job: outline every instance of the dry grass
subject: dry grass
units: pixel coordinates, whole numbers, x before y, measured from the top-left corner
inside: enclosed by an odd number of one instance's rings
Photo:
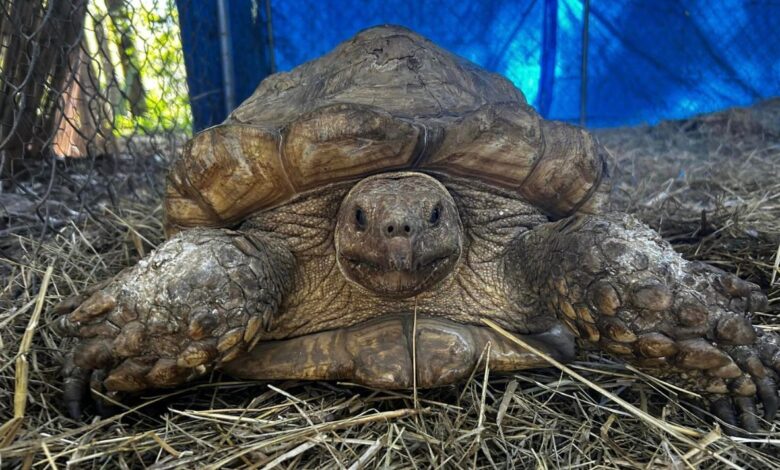
[[[184,389],[141,396],[114,418],[79,423],[66,418],[61,412],[58,367],[67,344],[47,327],[55,319],[45,308],[136,261],[161,240],[158,168],[149,161],[145,172],[120,161],[89,175],[84,164],[61,172],[52,195],[63,204],[47,207],[45,215],[60,231],[41,240],[34,218],[10,217],[15,225],[1,228],[3,290],[0,295],[0,423],[0,455],[2,468],[84,467],[105,468],[170,467],[283,468],[345,467],[350,468],[571,467],[780,468],[780,421],[749,439],[724,437],[708,421],[698,418],[695,406],[680,404],[686,395],[596,353],[584,354],[577,363],[514,375],[494,376],[478,373],[464,386],[404,393],[373,390],[348,384],[318,383],[240,383],[218,375]],[[755,319],[766,328],[779,329],[773,313],[780,311],[780,281],[773,281],[780,255],[780,130],[771,127],[780,112],[780,102],[749,110],[734,110],[689,121],[664,123],[655,127],[603,131],[599,133],[622,167],[616,178],[616,204],[635,213],[662,232],[687,257],[709,261],[761,284],[771,297],[770,311]],[[40,195],[47,185],[46,178],[28,188]]]

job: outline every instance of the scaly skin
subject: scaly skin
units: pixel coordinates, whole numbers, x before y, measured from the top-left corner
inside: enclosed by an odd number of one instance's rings
[[[182,232],[157,248],[149,257],[103,285],[75,311],[69,313],[84,298],[68,299],[55,309],[67,314],[60,320],[62,333],[79,338],[73,359],[66,365],[66,400],[73,416],[78,416],[86,386],[111,393],[174,386],[224,364],[232,375],[247,378],[278,378],[279,353],[244,355],[242,341],[223,354],[215,347],[223,336],[236,340],[244,327],[266,350],[286,339],[291,348],[311,347],[315,342],[313,335],[350,329],[359,335],[372,332],[361,327],[375,319],[407,317],[406,326],[415,310],[422,326],[431,322],[454,334],[428,334],[416,352],[428,370],[418,373],[418,384],[441,385],[467,377],[491,332],[462,330],[481,325],[483,314],[561,360],[572,359],[575,350],[572,337],[553,316],[539,312],[534,299],[503,281],[501,261],[505,246],[520,234],[545,221],[544,215],[514,195],[477,182],[443,179],[446,187],[434,185],[439,194],[421,186],[419,194],[411,187],[395,193],[407,194],[416,209],[451,194],[463,223],[451,226],[463,231],[463,255],[452,273],[443,281],[416,296],[401,298],[373,293],[346,278],[338,265],[334,236],[340,210],[353,183],[323,188],[278,208],[255,215],[238,230],[196,229]],[[382,374],[408,355],[409,338],[394,338],[404,352],[368,369],[351,366],[351,359],[324,352],[295,356],[289,377],[316,379],[336,378],[386,386],[404,387],[413,372],[405,370],[390,381]],[[543,364],[494,340],[492,369],[512,370],[535,367]],[[200,327],[192,327],[192,305],[205,303],[203,319],[213,326],[213,332],[203,337]],[[340,371],[324,374],[313,363],[331,363]],[[147,375],[158,362],[170,372],[165,376]],[[269,311],[267,300],[250,296],[265,291],[276,296]],[[370,345],[357,345],[356,356],[369,355]],[[274,319],[267,330],[256,327],[264,319]],[[225,364],[236,356],[246,366]],[[345,215],[346,223],[354,223],[352,212]],[[233,291],[222,288],[230,277]],[[436,246],[434,237],[425,246]],[[357,337],[344,341],[362,342]]]
[[[607,214],[602,216],[576,216],[541,226],[523,235],[509,252],[506,264],[523,267],[514,274],[534,288],[551,313],[558,316],[580,338],[654,375],[711,397],[714,413],[730,425],[737,425],[733,409],[738,410],[741,427],[753,432],[759,427],[753,403],[757,400],[763,404],[766,419],[773,419],[778,407],[777,380],[780,370],[780,337],[762,332],[750,324],[750,312],[767,307],[766,299],[757,286],[708,265],[684,260],[655,232],[631,216],[623,214]]]
[[[79,337],[81,341],[67,360],[65,371],[65,401],[71,416],[79,417],[86,381],[90,381],[94,388],[111,392],[133,392],[149,388],[172,387],[204,374],[215,365],[231,360],[246,350],[261,330],[270,328],[278,308],[290,285],[290,277],[294,263],[292,256],[279,239],[261,232],[240,233],[224,229],[196,229],[179,234],[167,241],[148,257],[120,274],[88,298],[70,314],[60,318],[59,329],[66,334]]]
[[[391,388],[408,386],[416,372],[419,385],[434,386],[459,380],[470,373],[489,334],[475,329],[486,316],[564,361],[573,356],[573,338],[564,324],[576,335],[653,374],[712,398],[714,412],[730,425],[736,422],[734,410],[739,412],[742,428],[757,429],[754,400],[762,402],[767,419],[777,410],[776,380],[780,365],[780,342],[776,335],[758,331],[749,323],[748,312],[763,309],[767,301],[755,286],[705,264],[684,261],[659,235],[632,217],[620,214],[580,215],[547,224],[542,214],[510,193],[474,182],[443,177],[444,186],[426,177],[400,191],[388,187],[389,194],[406,194],[410,201],[399,200],[398,207],[409,208],[400,215],[429,220],[426,208],[451,195],[462,223],[450,225],[448,230],[463,230],[463,252],[449,277],[410,298],[372,292],[345,277],[338,265],[334,234],[339,223],[356,224],[352,203],[358,200],[367,215],[377,213],[370,200],[350,196],[349,186],[329,187],[252,218],[239,232],[222,229],[195,229],[178,234],[136,266],[121,273],[61,321],[64,332],[81,339],[66,370],[66,399],[72,415],[78,416],[85,386],[116,393],[175,386],[220,366],[237,377],[256,378],[291,378],[351,380]],[[496,364],[503,370],[537,367],[543,363],[493,340]],[[409,371],[410,315],[416,311],[427,332],[416,335],[423,371]],[[431,227],[424,249],[435,249],[442,222]],[[404,179],[396,173],[387,178],[391,187]],[[396,243],[372,236],[370,244]],[[255,341],[261,345],[246,354],[247,343]],[[369,341],[381,329],[392,332]],[[78,303],[65,302],[65,311]],[[379,197],[377,209],[388,201]],[[381,269],[370,275],[384,276]]]

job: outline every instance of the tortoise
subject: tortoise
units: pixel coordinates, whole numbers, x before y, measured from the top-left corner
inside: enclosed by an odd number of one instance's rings
[[[749,315],[768,306],[758,286],[706,264],[683,260],[657,233],[633,217],[609,210],[611,160],[604,148],[584,129],[540,118],[512,83],[440,48],[411,30],[390,25],[366,29],[325,55],[285,73],[272,74],[221,124],[198,133],[171,165],[164,204],[166,241],[147,257],[81,297],[61,304],[60,332],[77,338],[64,367],[64,403],[73,418],[80,417],[89,387],[116,394],[180,385],[218,369],[241,379],[345,380],[378,388],[436,387],[459,382],[487,362],[491,371],[512,372],[549,365],[534,349],[562,362],[575,359],[579,345],[598,348],[649,373],[708,397],[715,415],[727,424],[758,430],[757,403],[770,421],[778,409],[777,377],[780,370],[780,337],[752,326]],[[531,348],[520,346],[486,324],[485,319],[516,336]]]

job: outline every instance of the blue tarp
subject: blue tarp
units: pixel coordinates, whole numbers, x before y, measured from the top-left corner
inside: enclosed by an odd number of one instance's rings
[[[301,63],[316,58],[364,28],[383,23],[399,24],[417,31],[442,46],[510,79],[524,92],[529,102],[546,117],[577,123],[581,120],[581,97],[585,95],[585,123],[592,127],[627,125],[684,117],[737,105],[747,105],[763,98],[780,95],[780,1],[715,0],[591,0],[588,15],[587,48],[583,47],[584,0],[443,1],[387,0],[378,1],[348,0],[224,0],[230,5],[231,43],[242,45],[233,51],[235,74],[237,102],[242,101],[269,70],[286,71]],[[222,96],[220,49],[213,36],[204,40],[203,31],[216,29],[215,0],[178,0],[188,72],[199,79],[188,78],[197,127],[220,122],[225,110],[196,104],[200,96]],[[583,50],[587,50],[587,74],[583,77]],[[201,67],[190,66],[194,56],[200,61]],[[213,80],[203,80],[209,73]]]

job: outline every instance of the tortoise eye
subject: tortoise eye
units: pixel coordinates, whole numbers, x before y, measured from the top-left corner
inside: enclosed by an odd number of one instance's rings
[[[363,230],[366,228],[367,222],[366,216],[364,212],[361,208],[357,208],[355,212],[355,220],[357,227],[359,230]]]
[[[432,210],[432,211],[430,215],[429,222],[432,225],[437,225],[440,219],[440,209],[438,205]]]

